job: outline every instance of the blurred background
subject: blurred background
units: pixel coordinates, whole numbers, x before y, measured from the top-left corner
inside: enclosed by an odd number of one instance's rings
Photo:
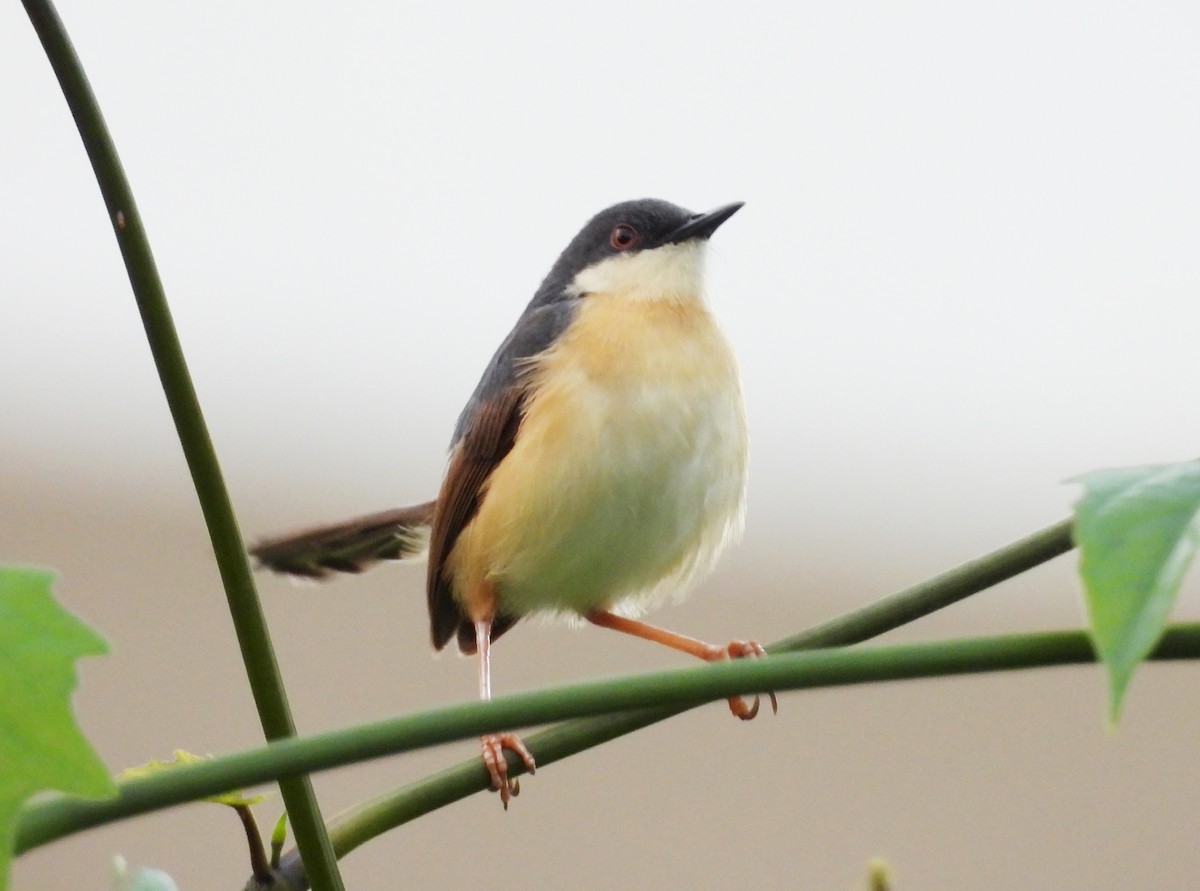
[[[59,8],[94,85],[140,203],[205,413],[247,538],[432,497],[453,423],[486,362],[565,243],[592,213],[620,199],[657,195],[695,209],[748,202],[712,243],[710,299],[739,354],[753,435],[747,536],[690,601],[655,613],[656,622],[712,640],[783,637],[1062,519],[1076,494],[1066,478],[1099,467],[1184,460],[1199,452],[1200,80],[1196,5],[1096,3],[637,4],[187,3],[63,1]],[[541,771],[506,815],[493,796],[478,795],[383,837],[343,861],[347,887],[672,888],[855,889],[872,855],[888,859],[901,889],[1191,888],[1200,872],[1197,666],[1148,666],[1136,676],[1120,728],[1106,730],[1103,677],[1092,667],[784,695],[779,713],[742,726],[717,704]],[[113,654],[81,663],[77,715],[113,772],[173,751],[230,752],[262,739],[204,529],[96,184],[51,70],[18,4],[0,4],[0,559],[56,567],[60,599],[109,638]],[[299,728],[309,733],[473,698],[474,662],[428,649],[422,567],[404,566],[310,588],[263,576],[260,587]],[[14,888],[105,888],[111,855],[170,871],[183,890],[239,887],[249,873],[241,827],[223,808],[193,805],[84,834],[26,855],[15,866]],[[525,622],[494,653],[498,692],[686,664],[684,657],[618,635]],[[1078,626],[1083,610],[1070,556],[897,633],[893,641]],[[471,742],[317,776],[326,814],[472,755]],[[1190,580],[1175,616],[1200,615],[1200,585]],[[265,829],[282,807],[277,796],[257,808]]]

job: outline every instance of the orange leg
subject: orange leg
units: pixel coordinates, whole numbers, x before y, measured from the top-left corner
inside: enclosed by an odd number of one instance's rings
[[[733,658],[755,658],[766,656],[765,650],[758,642],[735,640],[722,647],[635,620],[615,615],[607,611],[597,610],[586,614],[585,618],[593,624],[662,644],[709,662]],[[728,700],[731,712],[744,721],[756,717],[761,699],[756,695],[751,706],[740,697],[732,697]],[[776,695],[772,692],[768,694],[774,714],[778,711]]]
[[[519,779],[508,777],[508,766],[504,753],[505,749],[515,752],[524,763],[530,774],[535,772],[536,764],[534,758],[517,735],[512,733],[485,735],[481,737],[482,758],[490,777],[492,791],[499,791],[504,809],[507,810],[510,798],[519,794]],[[490,642],[492,619],[474,622],[478,655],[480,696],[485,701],[491,699],[490,662]]]

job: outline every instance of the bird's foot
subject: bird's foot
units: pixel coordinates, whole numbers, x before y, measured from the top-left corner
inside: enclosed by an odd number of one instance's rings
[[[756,641],[733,640],[725,648],[712,644],[705,658],[711,662],[727,659],[750,658],[764,658],[767,654],[762,645]],[[739,696],[730,697],[728,701],[732,714],[742,720],[751,720],[758,714],[760,703],[760,695],[755,695],[752,703],[748,705],[744,698]],[[768,692],[773,714],[778,712],[777,698],[775,692]]]
[[[536,764],[533,756],[516,734],[506,733],[481,736],[481,745],[482,759],[490,777],[492,791],[499,792],[504,809],[507,810],[510,798],[517,796],[520,790],[519,778],[508,778],[508,767],[504,754],[506,748],[519,756],[530,774],[535,773]]]

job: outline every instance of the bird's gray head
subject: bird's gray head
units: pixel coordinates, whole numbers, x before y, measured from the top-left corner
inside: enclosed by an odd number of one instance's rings
[[[704,213],[696,213],[659,199],[639,199],[618,204],[601,211],[588,222],[562,253],[537,293],[533,303],[541,304],[589,293],[622,293],[632,297],[651,299],[696,299],[702,291],[704,248],[711,234],[743,205],[739,202]]]

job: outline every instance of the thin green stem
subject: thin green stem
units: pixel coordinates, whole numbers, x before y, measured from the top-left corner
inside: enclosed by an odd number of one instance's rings
[[[881,634],[926,615],[1049,560],[1071,548],[1070,522],[1065,520],[912,587],[852,611],[772,645],[771,651],[839,646],[858,642]],[[487,782],[479,768],[479,759],[471,759],[447,770],[354,807],[331,821],[330,832],[339,857],[368,839],[427,812],[486,788]],[[209,793],[177,789],[178,797],[161,803],[151,797],[139,800],[138,788],[128,788],[116,802],[95,804],[68,799],[53,799],[23,809],[17,851],[91,826]],[[548,764],[680,713],[686,706],[660,706],[631,712],[572,720],[527,738],[541,764]],[[307,885],[302,863],[293,850],[284,858],[291,884],[297,888]],[[226,787],[240,785],[235,779],[225,778]],[[509,767],[515,773],[521,766],[514,764]]]
[[[847,645],[864,641],[941,609],[1061,555],[1072,549],[1071,520],[1063,520],[1017,541],[890,596],[806,630],[767,647],[771,653]],[[373,837],[428,812],[486,788],[486,782],[480,782],[476,760],[471,760],[363,803],[333,818],[329,830],[339,857]],[[547,729],[524,740],[543,766],[662,721],[686,710],[686,706],[661,706],[633,712],[579,719]],[[292,853],[284,856],[282,870],[296,889],[307,887],[302,865]],[[516,776],[524,767],[510,760],[509,768]]]
[[[17,853],[92,826],[276,778],[312,772],[497,731],[577,717],[600,715],[631,709],[687,708],[726,697],[765,689],[792,690],[1094,662],[1095,656],[1090,640],[1083,630],[953,640],[872,648],[841,648],[784,654],[761,660],[739,660],[592,682],[505,696],[486,702],[472,702],[310,737],[291,739],[121,783],[116,800],[92,801],[61,796],[24,807],[17,829]],[[478,758],[409,787],[419,792],[403,797],[409,818],[486,787],[488,777]],[[1157,659],[1200,659],[1200,623],[1170,628],[1151,657]],[[539,735],[538,754],[547,764],[568,754],[570,740],[553,729]],[[358,833],[333,833],[339,856],[361,843],[362,821]],[[389,827],[377,824],[367,838]],[[288,875],[289,863],[285,856],[282,870]]]
[[[1067,665],[1096,661],[1089,636],[1083,631],[1017,635],[890,647],[820,650],[792,653],[757,662],[721,663],[710,668],[728,671],[750,666],[780,665],[780,676],[770,682],[776,690],[797,689]],[[334,817],[329,830],[338,856],[342,858],[360,845],[425,814],[475,794],[489,785],[478,758],[474,758],[353,807]],[[636,711],[569,721],[524,739],[540,768],[694,706],[674,703]],[[1183,625],[1170,628],[1149,658],[1155,660],[1200,659],[1200,625]],[[302,865],[291,851],[282,858],[279,873],[292,891],[308,888]],[[768,683],[737,685],[741,694],[767,687]],[[579,746],[585,733],[588,745]]]
[[[51,0],[23,0],[24,7],[41,41],[74,118],[98,182],[128,274],[151,349],[206,522],[265,736],[270,740],[295,736],[295,729],[241,537],[215,453],[184,358],[142,220],[110,134],[80,62]],[[317,888],[335,890],[343,886],[311,785],[306,777],[295,777],[279,784],[298,842]]]
[[[1032,569],[1073,549],[1072,520],[1065,519],[982,556],[968,561],[929,579],[780,641],[767,648],[771,653],[859,643],[916,620]]]
[[[265,884],[272,880],[272,866],[267,856],[261,835],[252,811],[248,804],[233,805],[233,810],[237,813],[246,835],[252,876],[258,883]]]
[[[770,654],[856,644],[923,617],[1049,561],[1073,549],[1072,522],[1068,518],[939,575],[768,646]],[[486,779],[481,780],[477,759],[471,759],[444,771],[364,802],[334,817],[329,829],[339,858],[371,838],[433,810],[486,788]],[[539,764],[546,765],[670,718],[686,710],[689,706],[667,705],[625,713],[577,719],[547,729],[524,739]],[[281,862],[290,884],[297,889],[306,888],[302,865],[290,851]],[[515,757],[508,762],[512,776],[524,771],[523,765]]]

